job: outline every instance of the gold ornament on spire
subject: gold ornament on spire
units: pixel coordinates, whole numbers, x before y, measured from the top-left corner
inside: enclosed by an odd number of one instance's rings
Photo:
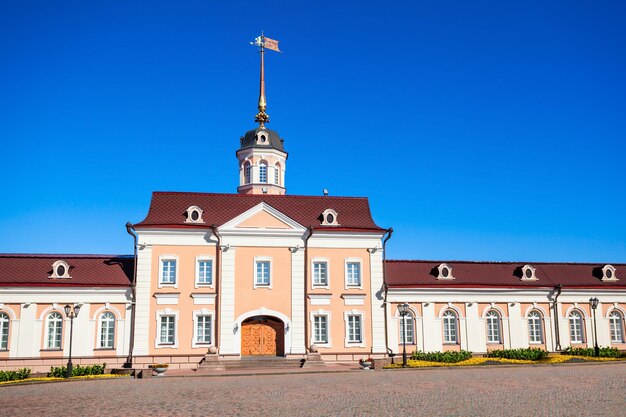
[[[260,65],[260,88],[258,104],[258,108],[259,112],[255,115],[255,122],[259,123],[261,128],[265,128],[265,123],[269,123],[270,118],[266,111],[267,106],[265,94],[264,64],[265,48],[279,52],[278,41],[264,37],[263,34],[250,43],[258,47],[261,56]]]

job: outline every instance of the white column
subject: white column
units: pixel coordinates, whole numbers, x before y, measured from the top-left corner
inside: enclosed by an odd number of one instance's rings
[[[528,338],[523,336],[527,335],[527,326],[525,326],[526,322],[522,317],[521,307],[520,303],[515,302],[512,306],[512,302],[508,304],[508,326],[503,325],[503,327],[508,328],[509,346],[505,344],[505,348],[519,348],[528,347]],[[526,334],[524,330],[524,329],[526,329]]]
[[[93,352],[96,329],[90,325],[90,304],[86,303],[81,306],[83,313],[79,312],[78,316],[74,318],[73,329],[72,352],[72,356],[93,356]],[[64,324],[66,324],[66,334],[68,342],[65,346],[67,355],[69,352],[70,320],[66,319]]]
[[[306,353],[305,344],[305,331],[304,333],[305,323],[304,311],[305,305],[305,280],[304,271],[305,267],[304,250],[300,249],[294,249],[291,255],[292,302],[291,321],[291,327],[286,336],[291,338],[291,352],[285,353],[302,354]]]
[[[385,338],[384,317],[383,290],[383,254],[381,249],[370,250],[370,268],[371,314],[372,338],[372,353],[386,353]]]
[[[222,252],[221,257],[221,273],[219,301],[219,315],[220,325],[219,354],[236,354],[240,353],[240,346],[235,343],[236,338],[233,332],[234,327],[235,283],[235,262],[236,248],[232,246]],[[238,333],[242,330],[238,328]]]
[[[442,351],[442,335],[441,320],[435,317],[435,304],[431,302],[422,304],[423,318],[423,330],[424,350],[425,352],[434,351]]]
[[[148,355],[149,351],[149,335],[151,288],[152,275],[151,271],[152,251],[152,246],[139,247],[137,258],[136,296],[135,315],[135,335],[133,355]]]
[[[39,357],[40,353],[42,336],[41,330],[42,330],[41,322],[38,321],[36,316],[37,304],[22,304],[20,314],[20,324],[19,329],[15,329],[12,338],[12,343],[14,342],[18,345],[14,352],[10,352],[10,357]]]
[[[478,303],[474,302],[465,304],[466,314],[466,323],[468,336],[468,343],[466,349],[472,352],[485,352],[486,348],[486,341],[485,334],[478,311]]]

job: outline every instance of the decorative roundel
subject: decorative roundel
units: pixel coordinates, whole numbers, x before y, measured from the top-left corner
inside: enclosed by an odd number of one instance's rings
[[[330,224],[334,223],[334,219],[335,219],[333,214],[332,213],[328,213],[326,216],[326,221],[329,225]]]
[[[71,278],[70,273],[70,265],[66,261],[60,260],[56,260],[52,265],[52,271],[48,278]]]
[[[204,223],[203,219],[202,218],[203,210],[197,206],[190,206],[186,211],[186,218],[185,222],[188,223]]]
[[[200,216],[198,211],[197,210],[193,210],[191,213],[191,218],[193,221],[197,221],[198,220]]]
[[[321,216],[321,221],[322,225],[331,226],[339,226],[338,221],[338,215],[336,211],[332,209],[329,208],[324,211]]]
[[[66,269],[64,265],[59,265],[58,267],[57,265],[56,274],[59,276],[61,276],[65,275]]]
[[[447,278],[449,276],[449,272],[448,268],[444,267],[441,272],[443,277]]]
[[[609,280],[610,279],[613,277],[613,273],[611,269],[607,269],[606,272],[606,276]]]
[[[533,273],[531,269],[529,268],[528,267],[525,271],[525,274],[526,278],[531,278],[533,277]]]

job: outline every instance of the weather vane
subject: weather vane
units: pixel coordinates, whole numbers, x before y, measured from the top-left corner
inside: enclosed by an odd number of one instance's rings
[[[260,89],[258,105],[258,112],[255,117],[255,122],[259,123],[261,128],[265,128],[265,123],[269,123],[270,119],[268,114],[265,112],[267,107],[265,93],[264,66],[264,57],[265,49],[274,50],[272,51],[280,52],[278,45],[279,41],[265,37],[262,32],[262,35],[256,38],[251,44],[258,47],[261,56],[260,79]]]

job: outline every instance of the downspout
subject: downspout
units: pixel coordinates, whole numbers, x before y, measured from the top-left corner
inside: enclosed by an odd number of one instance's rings
[[[562,292],[562,288],[561,284],[557,284],[557,286],[553,289],[557,292],[554,297],[553,308],[554,319],[555,335],[555,350],[558,351],[562,350],[560,342],[559,324],[558,307],[558,298]]]
[[[383,302],[384,310],[384,318],[385,340],[385,345],[387,353],[390,357],[393,357],[393,351],[389,348],[388,343],[388,335],[387,302],[388,287],[386,281],[386,243],[391,237],[393,233],[393,228],[390,227],[386,232],[387,236],[383,241],[383,280],[384,298]]]
[[[215,284],[215,341],[214,345],[218,350],[219,354],[219,339],[220,319],[219,312],[220,314],[219,306],[220,308],[219,292],[221,281],[221,237],[215,224],[211,224],[211,229],[213,234],[217,239],[216,247]]]
[[[308,333],[309,332],[308,325],[309,318],[308,317],[308,300],[307,296],[308,286],[308,246],[308,242],[313,233],[313,229],[312,226],[307,226],[307,236],[304,241],[304,339],[305,353],[310,351],[310,347],[307,342],[309,340]]]
[[[134,258],[133,275],[131,285],[131,312],[130,329],[129,352],[126,361],[123,366],[125,368],[132,368],[133,353],[135,333],[135,320],[136,298],[137,263],[137,253],[138,237],[135,231],[133,223],[127,222],[125,226],[128,234],[132,235],[134,242]]]

